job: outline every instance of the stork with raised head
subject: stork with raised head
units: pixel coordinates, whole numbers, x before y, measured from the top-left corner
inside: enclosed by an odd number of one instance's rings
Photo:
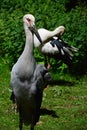
[[[43,90],[51,79],[51,76],[47,69],[43,66],[41,65],[37,65],[33,54],[34,33],[42,44],[42,42],[41,39],[36,29],[35,28],[35,20],[34,16],[30,14],[25,14],[23,18],[24,26],[26,37],[26,41],[24,49],[21,55],[18,60],[13,67],[11,73],[11,78],[12,94],[14,95],[15,101],[17,105],[19,113],[19,129],[22,130],[23,122],[26,126],[27,125],[31,124],[30,130],[34,130],[34,125],[35,127],[36,122],[38,122],[40,114],[40,106],[41,106]]]
[[[47,57],[49,61],[51,57],[52,58],[53,58],[58,61],[61,60],[69,66],[70,66],[72,62],[73,52],[77,52],[77,48],[76,48],[73,46],[71,46],[67,43],[61,39],[61,37],[63,34],[65,30],[65,27],[64,26],[61,26],[57,27],[54,31],[50,31],[43,28],[39,29],[38,30],[38,31],[43,43],[45,44],[43,45],[41,45],[41,44],[37,38],[36,37],[35,35],[34,38],[34,45],[40,52],[41,53],[45,56],[45,64],[47,67]],[[49,65],[48,67],[50,66],[48,62],[48,66]]]

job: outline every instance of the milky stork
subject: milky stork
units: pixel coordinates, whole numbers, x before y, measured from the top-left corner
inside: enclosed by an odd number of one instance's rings
[[[42,44],[41,38],[40,37],[36,29],[35,28],[35,20],[34,16],[30,14],[25,14],[23,18],[24,26],[26,37],[26,41],[24,49],[21,55],[18,60],[13,67],[11,73],[11,79],[12,93],[14,96],[15,102],[17,105],[17,106],[19,113],[19,129],[22,130],[23,124],[27,125],[31,124],[30,130],[34,130],[34,126],[35,126],[39,119],[40,113],[40,108],[42,100],[43,90],[51,79],[51,76],[47,69],[43,66],[36,63],[33,53],[34,34],[35,34],[41,43]]]
[[[73,46],[71,46],[66,42],[61,39],[61,37],[63,34],[65,30],[65,27],[64,26],[60,26],[55,29],[56,30],[50,31],[49,30],[42,28],[38,29],[38,31],[44,45],[42,45],[36,37],[35,35],[34,38],[34,45],[39,51],[41,53],[45,56],[45,64],[47,67],[47,58],[48,56],[48,60],[49,62],[50,58],[53,58],[58,61],[61,60],[69,66],[71,66],[73,54],[74,51],[77,52],[77,48],[76,48]]]

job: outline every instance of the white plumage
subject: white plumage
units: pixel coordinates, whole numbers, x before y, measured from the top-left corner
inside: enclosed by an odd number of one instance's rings
[[[60,36],[64,33],[65,29],[65,27],[64,26],[60,26],[55,29],[56,30],[50,31],[49,30],[42,28],[38,29],[38,32],[40,36],[42,41],[44,44],[44,45],[48,42],[55,36]],[[35,35],[34,36],[34,46],[38,48],[42,45],[41,44]],[[43,45],[43,47],[44,47],[44,46]]]
[[[11,73],[11,79],[12,93],[14,100],[16,103],[18,108],[20,121],[19,124],[19,129],[22,130],[22,124],[28,125],[31,124],[31,126],[30,130],[34,130],[34,127],[36,123],[39,119],[40,113],[40,108],[42,100],[43,90],[46,86],[49,80],[50,82],[51,78],[51,77],[48,71],[45,67],[41,65],[37,65],[33,54],[34,32],[36,36],[37,36],[41,43],[42,43],[39,35],[35,29],[34,27],[35,25],[35,19],[33,15],[29,14],[28,14],[23,17],[23,19],[25,32],[26,36],[26,40],[25,47],[22,54],[21,55],[16,63],[13,67]]]
[[[38,31],[43,43],[43,47],[37,38],[36,37],[35,35],[34,38],[34,45],[39,51],[41,53],[45,56],[46,60],[45,58],[45,62],[47,62],[47,56],[49,61],[49,58],[53,58],[58,61],[61,60],[65,63],[70,66],[72,61],[73,53],[75,51],[77,51],[77,48],[76,48],[72,46],[71,46],[67,43],[61,39],[60,38],[64,32],[65,31],[65,27],[63,26],[61,26],[57,27],[54,31],[50,31],[43,28],[39,29],[38,30]],[[44,64],[47,66],[47,63]]]

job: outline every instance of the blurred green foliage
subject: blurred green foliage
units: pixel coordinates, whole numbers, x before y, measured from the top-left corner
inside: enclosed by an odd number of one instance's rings
[[[87,6],[86,4],[80,1],[76,6],[69,11],[67,13],[65,4],[70,0],[63,0],[65,1],[57,0],[43,0],[45,1],[39,0],[36,1],[32,0],[16,0],[12,1],[8,0],[2,0],[0,4],[0,55],[1,57],[5,57],[7,59],[9,66],[13,67],[12,66],[16,61],[20,55],[23,50],[25,42],[25,36],[24,32],[22,19],[24,14],[30,13],[34,15],[36,19],[36,24],[37,28],[45,28],[49,30],[52,30],[61,25],[63,25],[66,27],[66,31],[62,37],[66,41],[70,44],[78,48],[79,50],[78,52],[74,54],[72,68],[69,68],[67,67],[61,62],[54,61],[53,59],[51,60],[52,68],[53,70],[60,71],[60,69],[63,71],[70,70],[71,73],[78,74],[83,74],[87,72],[87,33],[86,35],[87,29]],[[38,62],[39,61],[43,61],[43,57],[37,53],[37,50],[35,50],[35,56]]]

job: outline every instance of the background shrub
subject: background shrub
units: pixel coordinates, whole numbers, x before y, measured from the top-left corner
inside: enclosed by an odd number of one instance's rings
[[[25,36],[24,32],[22,19],[24,14],[28,13],[32,13],[35,16],[36,20],[36,25],[38,28],[42,28],[42,27],[47,29],[52,30],[61,25],[63,25],[66,27],[66,31],[62,37],[65,40],[70,44],[78,48],[79,49],[78,53],[75,53],[74,56],[72,68],[69,68],[61,62],[58,62],[52,59],[51,61],[52,67],[53,70],[58,71],[60,72],[61,70],[66,72],[66,71],[70,70],[71,73],[78,74],[83,74],[87,72],[87,66],[86,68],[87,60],[86,61],[87,53],[87,38],[86,34],[87,30],[87,5],[82,2],[77,0],[76,5],[75,5],[68,10],[67,9],[66,3],[72,1],[66,0],[63,1],[59,0],[43,0],[45,1],[39,0],[35,1],[31,0],[21,0],[23,1],[17,0],[13,1],[7,0],[3,0],[0,5],[1,10],[0,11],[1,16],[0,19],[0,56],[6,58],[10,67],[14,64],[20,55],[23,50],[25,42]],[[35,56],[37,60],[38,61],[42,62],[44,60],[43,59],[42,55],[39,54],[35,48]]]

